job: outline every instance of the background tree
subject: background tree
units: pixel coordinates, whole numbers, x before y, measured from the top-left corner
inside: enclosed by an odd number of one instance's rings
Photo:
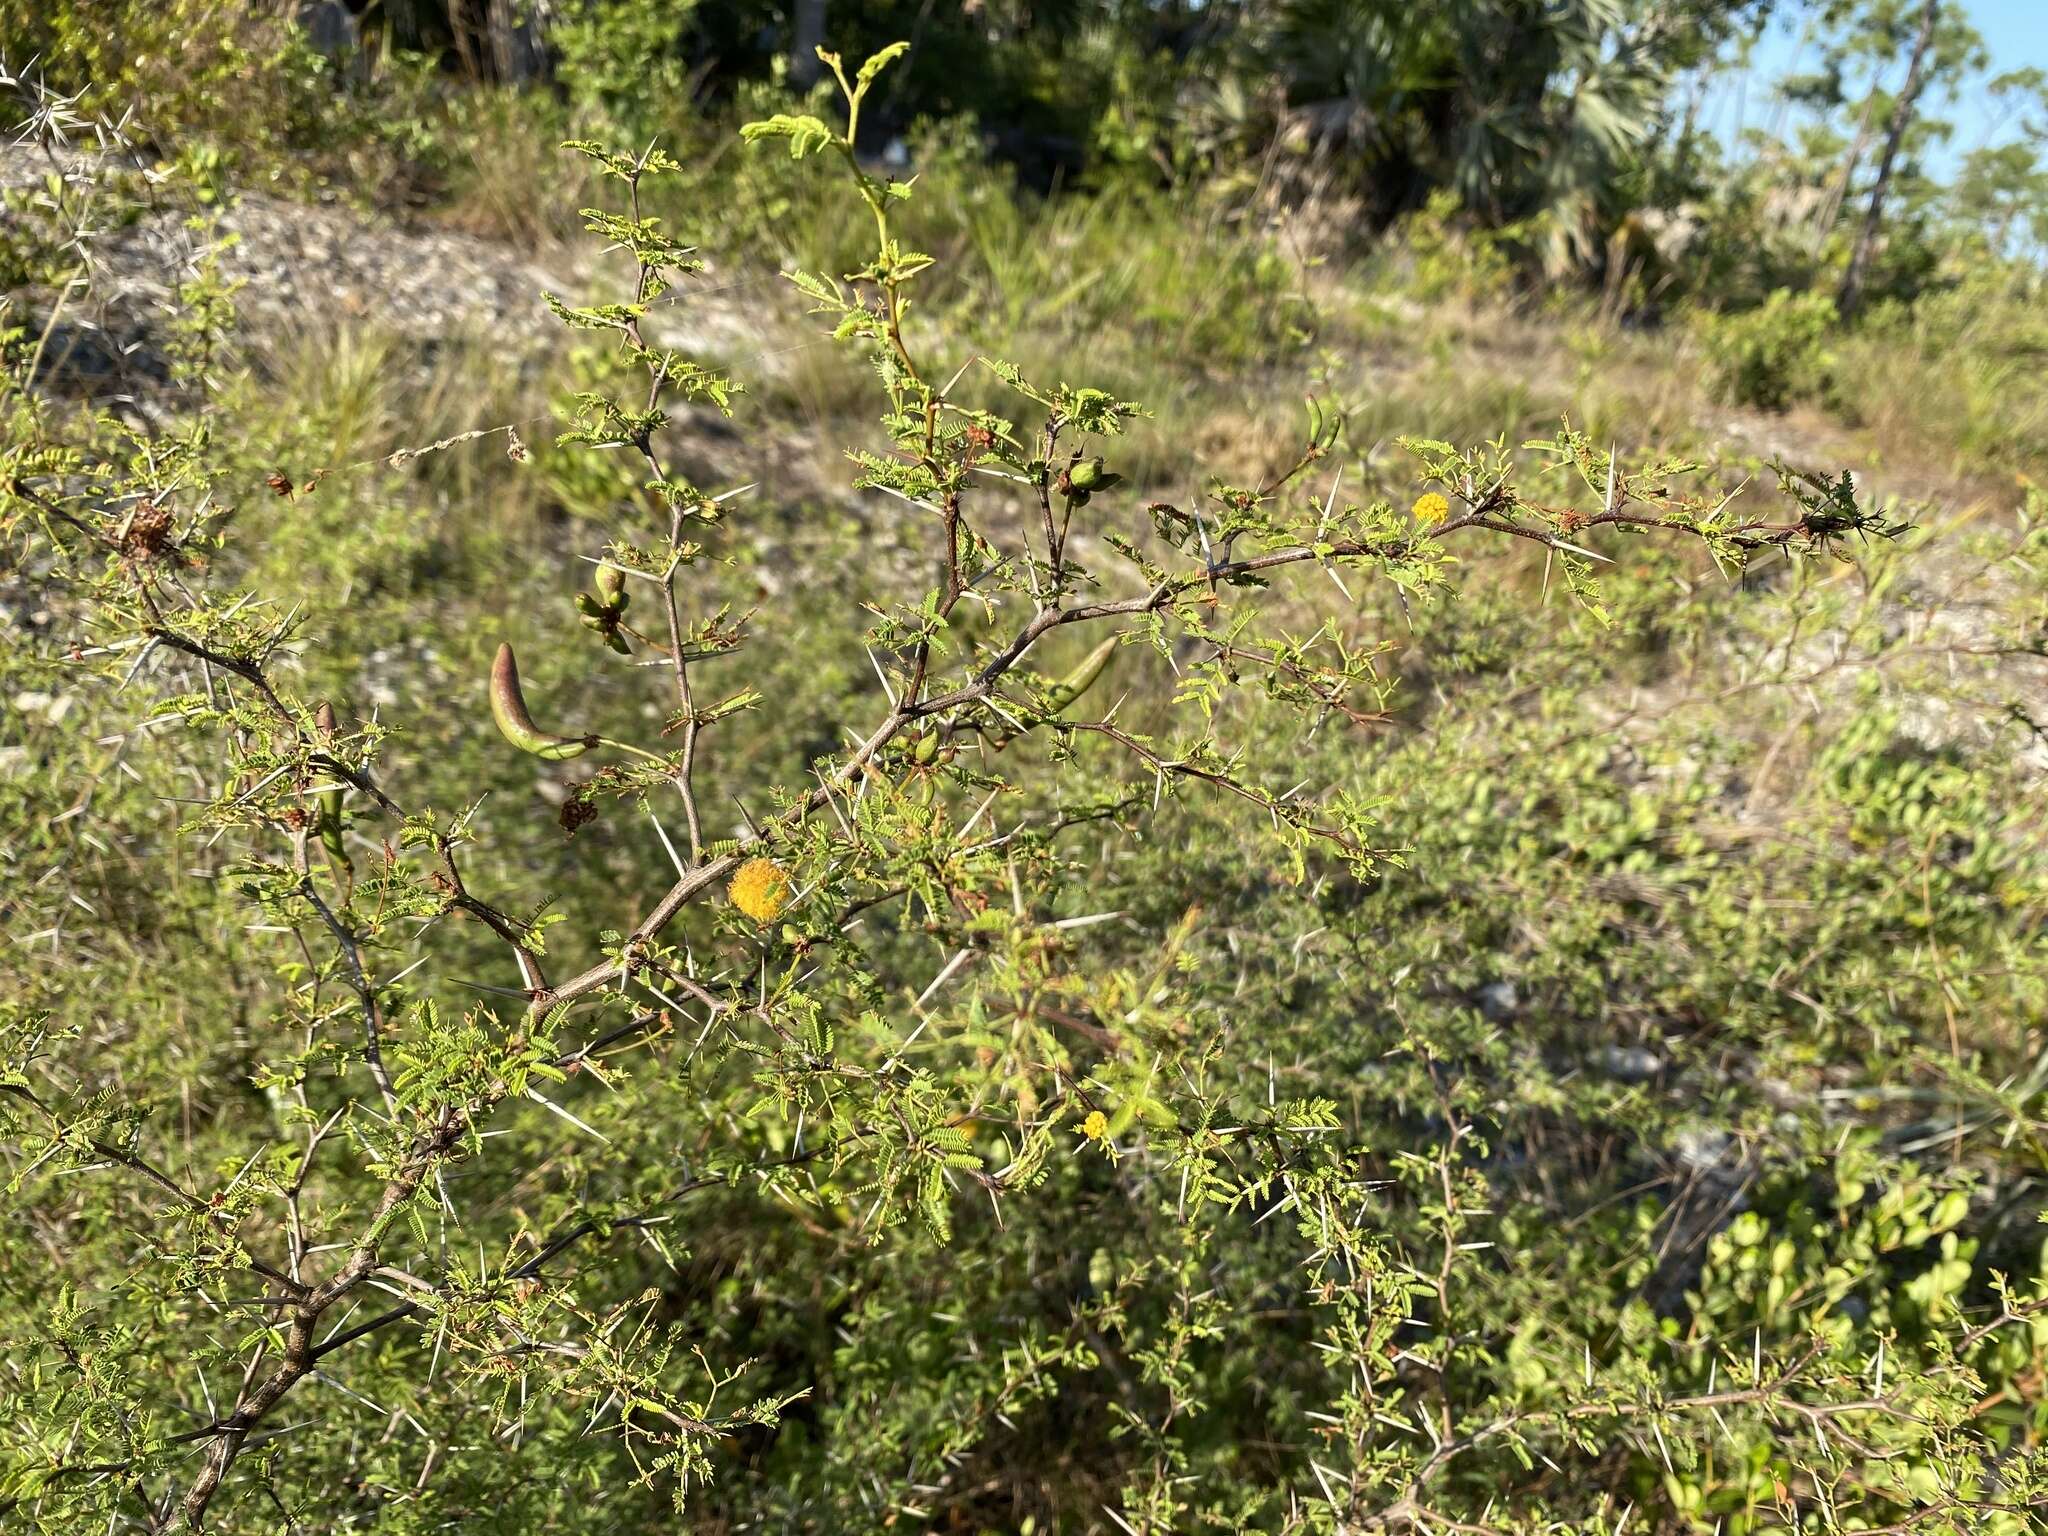
[[[2048,76],[2036,68],[2002,73],[1987,85],[1988,95],[2002,105],[1994,120],[1997,126],[2015,125],[2017,136],[2004,144],[1980,144],[1965,155],[1955,177],[1953,195],[1960,229],[1977,233],[2001,258],[2018,258],[2030,250],[2037,261],[2048,233],[2048,167],[2043,166],[2043,153],[2048,150]]]
[[[1907,202],[1915,218],[1924,214],[1930,195],[1915,158],[1949,133],[1949,125],[1928,109],[1953,97],[1964,79],[1985,65],[1982,39],[1959,8],[1916,0],[1887,0],[1869,4],[1835,0],[1814,10],[1819,59],[1816,69],[1783,82],[1781,93],[1790,103],[1813,113],[1820,134],[1809,152],[1840,155],[1840,169],[1814,215],[1816,238],[1828,237],[1844,210],[1860,204],[1836,295],[1837,309],[1846,317],[1863,306],[1872,266],[1886,232],[1886,208],[1898,209],[1901,176],[1915,183]],[[1874,147],[1878,157],[1865,185],[1858,181]]]
[[[1850,254],[1836,306],[1844,316],[1853,316],[1862,303],[1865,273],[1881,228],[1885,201],[1895,165],[1926,81],[1927,66],[1941,12],[1939,0],[1924,0],[1902,83],[1895,97],[1885,135],[1884,145],[1871,187],[1868,205]]]

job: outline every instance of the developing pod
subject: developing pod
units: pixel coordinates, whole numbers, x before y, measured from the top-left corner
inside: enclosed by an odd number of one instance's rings
[[[583,626],[599,634],[610,648],[622,655],[630,655],[630,647],[618,627],[630,600],[624,581],[624,573],[616,568],[602,565],[596,568],[594,584],[596,594],[577,593],[576,602]]]
[[[533,721],[524,700],[515,655],[508,642],[497,650],[491,675],[490,700],[494,720],[506,739],[521,750],[550,761],[568,760],[579,756],[593,744],[593,738],[563,736],[541,730]]]
[[[314,793],[316,821],[324,827],[331,822],[338,828],[341,816],[342,792],[339,785]],[[323,701],[316,707],[314,720],[317,737],[323,746],[331,744],[338,731],[337,717],[331,703]]]
[[[1120,642],[1120,636],[1112,636],[1102,642],[1075,668],[1048,693],[1050,714],[1059,714],[1075,702],[1099,679]]]
[[[1060,714],[1078,700],[1102,675],[1121,640],[1121,636],[1112,636],[1099,644],[1072,670],[1047,692],[1048,709],[1042,719],[1050,719]],[[1005,728],[991,738],[992,745],[999,750],[1010,742],[1017,734],[1017,730]]]
[[[338,784],[314,793],[314,830],[334,866],[337,880],[347,887],[353,872],[353,863],[347,851],[344,836],[343,790]],[[317,738],[323,746],[330,746],[338,732],[338,721],[332,705],[324,700],[315,710],[314,721]]]

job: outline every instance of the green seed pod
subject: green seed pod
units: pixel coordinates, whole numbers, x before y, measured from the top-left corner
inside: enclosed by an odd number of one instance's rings
[[[1121,483],[1122,476],[1104,469],[1104,462],[1099,456],[1075,462],[1066,472],[1062,481],[1062,489],[1079,504],[1085,505],[1091,494],[1108,490]]]
[[[1079,699],[1101,676],[1120,642],[1120,637],[1112,636],[1102,642],[1075,668],[1047,693],[1051,714],[1061,713]]]
[[[624,572],[612,566],[600,565],[596,571],[594,585],[605,606],[613,611],[622,613],[629,603],[630,597],[625,588]]]
[[[340,871],[352,871],[352,861],[346,849],[342,828],[338,820],[323,820],[319,825],[319,840]]]
[[[491,708],[495,722],[506,739],[521,750],[551,761],[567,760],[581,755],[592,744],[590,739],[562,736],[540,730],[532,720],[523,696],[515,656],[508,642],[500,645],[494,661],[490,687]]]
[[[324,827],[330,823],[339,831],[343,793],[338,785],[314,793],[316,819]],[[317,739],[324,746],[330,745],[339,731],[336,714],[331,704],[324,701],[316,707],[314,718]]]
[[[336,879],[346,890],[352,882],[353,864],[347,851],[344,836],[343,789],[337,785],[316,792],[313,796],[315,830],[333,865]],[[338,720],[331,704],[323,701],[315,710],[314,721],[317,739],[324,746],[330,746],[338,732]]]
[[[912,744],[912,757],[914,762],[921,766],[929,766],[938,759],[940,744],[940,733],[935,730],[929,730],[918,736]]]
[[[1112,636],[1099,644],[1071,671],[1047,691],[1047,712],[1041,721],[1061,714],[1074,703],[1100,678],[1122,637]],[[1006,727],[991,737],[993,747],[999,750],[1010,742],[1018,733],[1015,729]]]

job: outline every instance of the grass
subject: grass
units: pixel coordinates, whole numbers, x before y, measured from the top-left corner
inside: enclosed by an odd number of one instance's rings
[[[2048,474],[2048,393],[2039,364],[2048,350],[2030,293],[1981,280],[1835,337],[1828,397],[1763,426],[1707,397],[1698,340],[1682,322],[1647,331],[1622,325],[1596,292],[1517,301],[1498,250],[1460,237],[1435,209],[1417,218],[1409,235],[1356,251],[1304,252],[1202,202],[1135,182],[1047,198],[1019,192],[963,126],[923,130],[896,174],[917,176],[910,237],[937,260],[910,321],[913,341],[951,368],[981,351],[996,351],[1040,379],[1084,373],[1150,405],[1156,424],[1134,438],[1129,471],[1149,481],[1186,462],[1178,447],[1192,440],[1215,452],[1220,472],[1247,474],[1280,450],[1292,423],[1259,403],[1280,380],[1292,394],[1313,378],[1354,406],[1354,433],[1368,445],[1411,431],[1463,440],[1530,437],[1565,413],[1602,440],[1745,460],[1772,443],[1838,455],[1924,495],[1940,482],[1967,483],[1977,495]],[[761,345],[709,348],[755,383],[757,417],[832,439],[867,412],[865,371],[816,339],[795,296],[762,282],[775,267],[843,274],[862,259],[865,238],[826,183],[779,156],[738,148],[727,121],[680,106],[658,128],[687,171],[651,189],[647,208],[699,241],[713,261],[712,298],[741,286]],[[441,127],[452,171],[437,218],[554,257],[579,231],[561,213],[596,196],[560,139],[590,129],[545,95],[483,92],[466,96]],[[830,453],[809,456],[829,482]]]
[[[1980,279],[1927,299],[1908,312],[1892,308],[1840,342],[1832,399],[1846,419],[1866,430],[1871,439],[1945,465],[1954,474],[2010,480],[2017,473],[2039,480],[2048,469],[2048,393],[2042,383],[2048,358],[2048,323],[2043,323],[2040,295],[2027,285]]]

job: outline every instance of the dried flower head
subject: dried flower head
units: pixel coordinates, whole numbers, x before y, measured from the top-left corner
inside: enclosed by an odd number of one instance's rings
[[[773,860],[763,857],[747,859],[735,872],[728,886],[728,896],[734,907],[758,923],[766,924],[778,918],[789,901],[790,883],[787,874]]]
[[[120,551],[130,559],[138,562],[153,560],[162,556],[171,545],[172,516],[169,510],[152,501],[142,501],[129,516],[119,536]]]

